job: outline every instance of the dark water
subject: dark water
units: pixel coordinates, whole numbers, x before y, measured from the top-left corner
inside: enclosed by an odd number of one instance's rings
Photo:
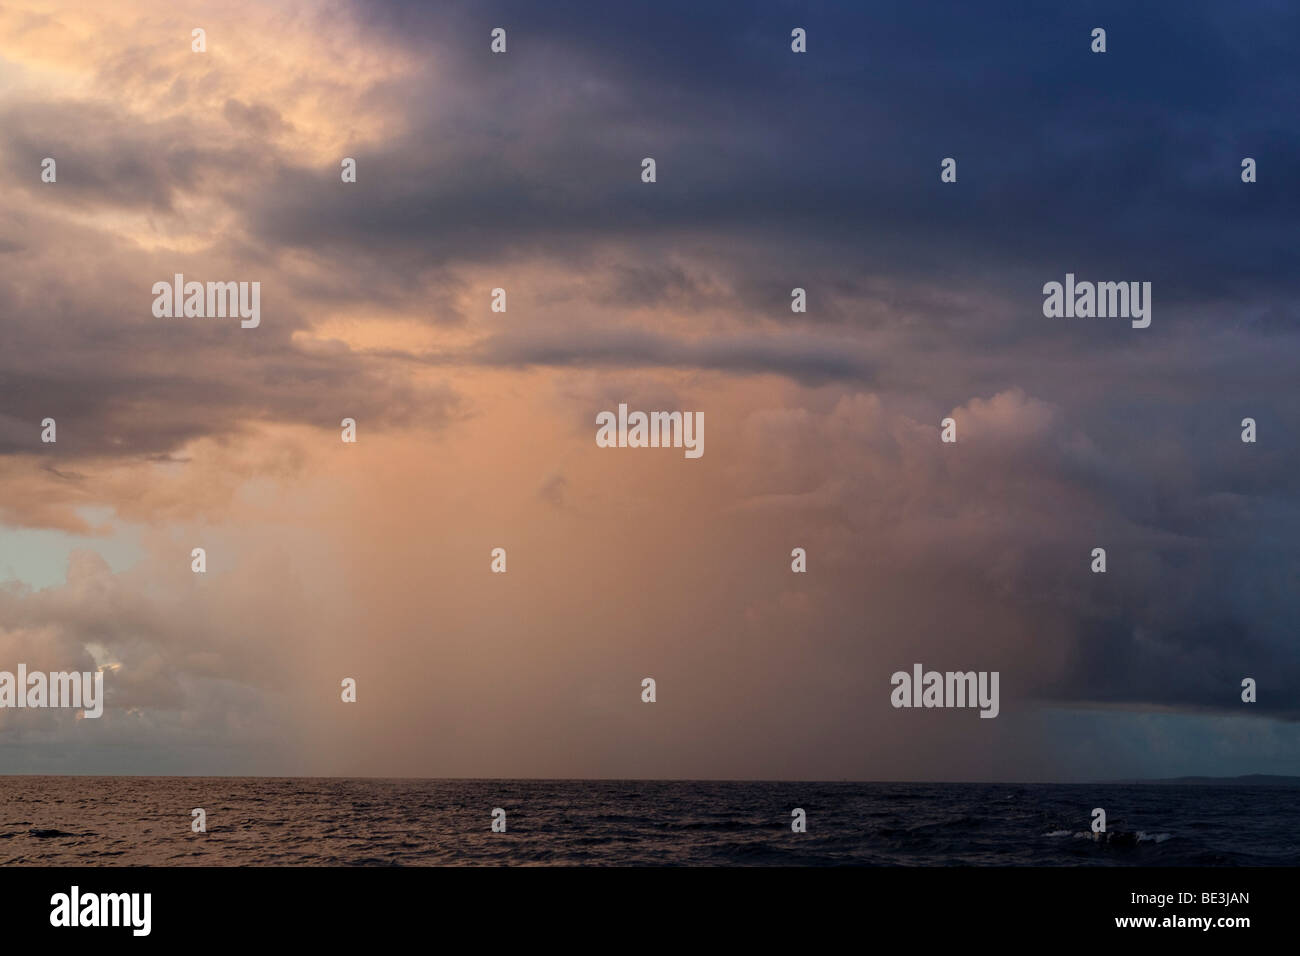
[[[480,781],[271,778],[0,777],[0,864],[207,865],[1102,865],[1300,865],[1300,789],[1186,786],[905,784],[633,781]],[[1088,837],[1092,808],[1105,808],[1109,831],[1130,835],[1124,845],[1099,844]],[[491,810],[507,810],[507,833],[490,832]],[[791,833],[791,809],[807,811],[808,832]],[[191,810],[207,810],[207,833],[191,833]]]

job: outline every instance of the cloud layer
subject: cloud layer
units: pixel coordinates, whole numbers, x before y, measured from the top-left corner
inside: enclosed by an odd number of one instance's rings
[[[16,573],[0,592],[0,667],[109,668],[109,712],[97,723],[51,713],[0,713],[6,764],[14,769],[447,775],[1037,778],[1215,772],[1241,757],[1240,717],[1258,722],[1257,772],[1300,772],[1300,671],[1293,635],[1300,581],[1295,227],[1300,136],[1289,121],[1297,12],[1284,4],[1123,6],[995,18],[961,4],[854,11],[837,7],[468,3],[133,3],[102,9],[20,0],[0,14],[0,173],[9,185],[0,230],[0,530],[142,538],[145,558],[117,572],[94,551],[69,551],[67,583],[37,590]],[[888,707],[889,674],[919,661],[939,669],[1002,670],[1003,713],[996,722]],[[594,416],[616,406],[703,410],[708,423],[704,458],[595,447]],[[151,284],[173,277],[262,282],[262,324],[152,317]],[[1043,318],[1041,286],[1065,276],[1153,283],[1153,322]],[[1082,741],[1115,738],[1118,719],[1135,744],[1078,749]],[[1107,25],[1109,53],[1088,53],[1089,30]],[[358,678],[358,705],[338,702],[341,677]],[[659,680],[660,702],[640,704],[641,677]],[[939,183],[939,159],[958,159],[958,183]],[[194,546],[209,549],[208,575],[189,572]],[[809,574],[790,573],[791,548],[808,549]],[[789,52],[794,25],[808,29],[809,54]],[[508,28],[508,54],[488,52],[494,26]],[[1245,676],[1261,681],[1258,704],[1239,701]],[[1240,182],[1241,157],[1258,159],[1259,182]],[[487,555],[509,551],[509,573],[492,576]],[[1092,548],[1107,548],[1108,573],[1089,573]],[[358,421],[358,444],[338,441],[343,417]],[[1243,417],[1258,421],[1258,443],[1239,441]],[[357,159],[357,183],[339,181],[342,158]],[[639,181],[644,156],[657,159],[658,182]],[[207,53],[190,52],[192,27],[207,30]],[[938,441],[946,416],[957,420],[958,443]],[[57,159],[57,183],[40,181],[42,158]],[[793,288],[807,290],[808,313],[790,312]],[[39,441],[44,418],[58,421],[57,444]],[[489,310],[493,288],[507,289],[508,311]]]

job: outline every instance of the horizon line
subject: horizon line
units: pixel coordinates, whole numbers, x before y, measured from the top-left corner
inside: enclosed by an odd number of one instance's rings
[[[1194,780],[1217,781],[1237,781],[1251,779],[1295,780],[1300,786],[1300,775],[1257,773],[1229,775],[1188,774],[1170,777],[1064,781],[952,780],[916,780],[773,778],[744,777],[726,778],[660,777],[489,777],[358,775],[208,774],[111,773],[32,773],[0,771],[0,778],[25,777],[150,778],[164,779],[263,780],[374,780],[397,781],[581,783],[770,783],[815,784],[941,785],[1032,786],[1125,785],[1153,784]]]

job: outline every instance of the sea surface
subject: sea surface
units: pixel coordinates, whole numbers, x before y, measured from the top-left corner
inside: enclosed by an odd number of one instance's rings
[[[406,779],[0,776],[0,865],[761,865],[1300,866],[1300,789],[1273,787],[1136,785],[1022,785],[653,781],[428,780]],[[1091,810],[1102,806],[1116,843],[1097,843],[1090,832]],[[791,811],[799,807],[807,814],[807,833],[791,832]],[[492,809],[506,809],[506,833],[490,832]],[[191,832],[193,808],[205,809],[207,833]]]

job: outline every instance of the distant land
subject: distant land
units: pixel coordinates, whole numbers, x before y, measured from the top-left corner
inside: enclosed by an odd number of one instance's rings
[[[1197,776],[1151,779],[1129,779],[1102,781],[1108,784],[1137,785],[1182,785],[1233,786],[1288,787],[1300,787],[1300,776],[1292,776],[1261,774],[1252,774],[1228,777]]]

